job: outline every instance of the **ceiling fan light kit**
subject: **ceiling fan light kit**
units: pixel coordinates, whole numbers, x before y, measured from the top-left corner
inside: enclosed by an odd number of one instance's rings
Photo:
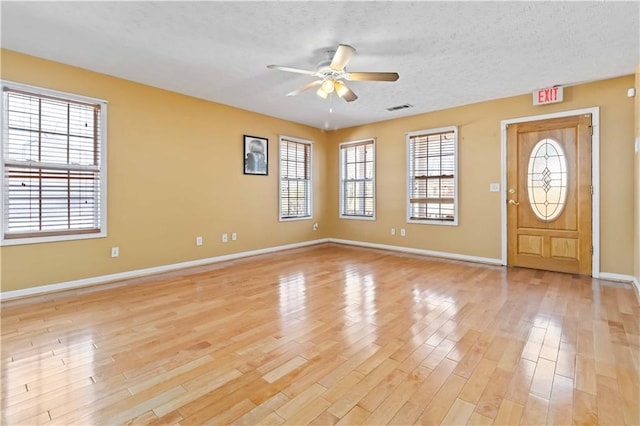
[[[267,68],[313,76],[320,79],[307,84],[301,88],[288,93],[287,96],[295,96],[317,86],[321,86],[317,89],[316,94],[323,99],[327,99],[331,93],[336,92],[338,96],[348,102],[354,101],[359,97],[341,80],[358,81],[396,81],[399,77],[398,73],[390,72],[347,72],[345,68],[348,63],[355,52],[355,48],[345,44],[340,44],[336,50],[327,52],[328,58],[320,62],[317,67],[317,71],[312,71],[276,65],[267,65]]]
[[[316,94],[320,97],[324,99],[327,99],[329,95],[321,86],[316,92]]]
[[[330,79],[325,79],[321,85],[321,89],[327,93],[331,93],[333,92],[335,87],[335,83],[334,80]]]

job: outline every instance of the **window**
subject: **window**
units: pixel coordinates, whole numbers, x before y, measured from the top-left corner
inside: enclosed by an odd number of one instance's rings
[[[457,225],[457,127],[448,127],[436,129],[419,131],[407,133],[408,167],[408,222]]]
[[[101,237],[106,235],[106,203],[105,136],[106,102],[14,83],[3,82],[2,125],[2,201],[2,245],[8,245],[72,239]]]
[[[340,144],[340,218],[375,219],[375,156],[374,139],[354,142],[347,142]]]
[[[312,142],[281,136],[280,141],[280,220],[308,219],[312,217],[312,176],[311,172],[312,152]]]
[[[548,222],[555,220],[562,212],[565,205],[567,193],[567,160],[561,145],[553,139],[546,138],[539,141],[532,150],[528,164],[527,185],[530,205],[534,213],[540,220]]]

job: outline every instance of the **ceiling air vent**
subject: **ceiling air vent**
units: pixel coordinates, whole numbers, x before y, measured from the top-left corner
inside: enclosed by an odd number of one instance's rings
[[[386,108],[387,111],[391,111],[390,112],[399,110],[413,107],[413,105],[409,104],[405,104],[401,105],[392,107]]]

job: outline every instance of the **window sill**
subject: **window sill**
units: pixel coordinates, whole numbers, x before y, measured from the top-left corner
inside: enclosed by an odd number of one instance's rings
[[[87,239],[107,238],[106,230],[98,233],[90,233],[66,235],[60,235],[50,236],[8,239],[4,239],[0,240],[0,246],[9,246],[33,244],[42,243],[46,243],[67,241]]]

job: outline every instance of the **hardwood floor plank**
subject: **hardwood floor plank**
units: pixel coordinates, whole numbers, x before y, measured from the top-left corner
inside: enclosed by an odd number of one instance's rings
[[[494,372],[497,366],[496,361],[483,358],[480,361],[460,393],[459,398],[474,404],[475,405],[479,400]]]
[[[322,395],[327,389],[318,384],[314,384],[314,385],[276,410],[276,413],[285,420],[292,418],[295,413],[299,411],[312,401],[322,396]]]
[[[373,370],[371,374],[367,375],[359,382],[345,393],[341,398],[337,400],[329,407],[328,411],[340,418],[344,416],[349,411],[370,391],[380,382],[395,370],[398,364],[397,361],[390,359],[386,359],[383,363],[374,370]]]
[[[527,399],[522,416],[521,423],[527,425],[546,425],[549,402],[548,400],[532,393]]]
[[[536,367],[532,380],[530,388],[530,392],[538,396],[547,400],[550,398],[552,387],[553,379],[555,372],[555,362],[543,358],[539,358]]]
[[[320,245],[202,266],[91,287],[0,302],[0,423],[5,424],[344,424],[492,424],[540,423],[545,424],[640,424],[640,305],[629,285],[559,273],[485,265],[334,244]]]
[[[470,417],[467,423],[467,425],[477,426],[492,425],[494,424],[494,419],[484,416],[480,414],[476,411],[474,411]]]
[[[496,416],[494,420],[494,425],[515,425],[519,424],[525,407],[520,404],[511,401],[507,399],[503,399],[500,407]]]
[[[552,390],[549,405],[547,419],[547,424],[557,424],[559,425],[572,424],[573,396],[574,382],[569,378],[557,374],[554,378]]]
[[[179,386],[173,388],[152,397],[146,397],[143,399],[131,398],[123,404],[118,404],[107,410],[104,414],[100,416],[102,420],[105,424],[119,424],[127,421],[164,404],[170,403],[181,396],[183,396],[188,393],[183,387]]]
[[[365,424],[385,424],[389,422],[409,399],[417,392],[420,387],[428,378],[432,371],[424,367],[418,367],[412,373],[405,377],[405,380],[376,407],[366,419]]]
[[[391,358],[397,360],[399,363],[398,369],[399,369],[407,373],[409,373],[413,371],[426,360],[426,359],[433,351],[435,347],[425,344],[419,346],[416,350],[411,353],[406,357],[402,359],[394,358],[392,354]]]
[[[167,385],[180,384],[207,371],[213,367],[213,358],[209,355],[207,355],[182,365],[162,375],[158,375],[156,376],[141,382],[137,382],[127,389],[133,394],[136,394],[153,387],[161,384],[166,386]]]
[[[597,390],[596,387],[596,375],[595,360],[592,358],[580,355],[576,355],[575,382],[576,389],[595,395]]]
[[[467,380],[455,374],[451,374],[443,384],[419,418],[418,423],[430,425],[442,423],[450,408],[455,402],[460,391],[466,382]]]
[[[513,373],[496,368],[491,376],[491,377],[476,406],[476,411],[481,414],[490,418],[496,419],[495,418],[500,407]]]
[[[520,360],[520,354],[521,354],[525,344],[523,341],[517,340],[510,340],[507,344],[499,360],[497,367],[505,371],[509,371],[513,372],[516,368]]]
[[[560,343],[558,355],[556,363],[556,374],[558,374],[570,378],[574,379],[575,369],[575,360],[576,356],[575,351],[575,347],[568,343],[560,341]]]
[[[585,392],[576,389],[574,392],[573,419],[573,424],[588,425],[599,424],[597,401],[595,396]]]
[[[217,409],[209,410],[209,406],[203,409],[182,420],[180,425],[192,425],[196,426],[203,425],[212,425],[229,424],[241,416],[248,411],[250,411],[256,407],[254,403],[246,398],[221,411]]]
[[[618,367],[617,372],[617,379],[620,399],[622,403],[622,408],[626,424],[640,424],[640,404],[638,404],[638,395],[640,395],[640,379],[637,370],[630,369],[630,368]]]
[[[531,385],[536,366],[536,363],[523,358],[522,358],[513,374],[505,394],[505,397],[510,400],[524,406],[526,403]]]
[[[364,396],[358,403],[358,405],[371,413],[392,393],[396,391],[395,390],[402,382],[406,381],[408,374],[396,368]]]
[[[308,362],[309,361],[300,356],[296,356],[296,357],[290,360],[278,367],[270,371],[262,377],[268,382],[273,383],[287,374]]]
[[[205,381],[200,376],[195,380],[191,380],[185,383],[181,387],[187,390],[188,392],[178,395],[169,401],[152,408],[157,416],[161,417],[175,410],[181,409],[185,404],[198,399],[212,391],[222,386],[228,382],[242,375],[238,370],[232,370]]]
[[[370,414],[366,409],[356,406],[351,410],[335,424],[342,426],[354,425],[367,424],[365,420]],[[317,423],[320,424],[328,424],[326,423]]]
[[[475,405],[465,401],[457,398],[450,407],[448,412],[440,424],[445,425],[451,425],[451,426],[468,424],[467,423],[469,420],[475,409]]]
[[[411,424],[415,422],[422,413],[424,409],[447,379],[453,372],[457,365],[455,361],[448,359],[444,359],[431,373],[427,378],[403,405],[389,422],[392,424]]]
[[[310,423],[329,407],[331,403],[322,398],[317,398],[312,401],[293,414],[290,418],[286,419],[284,424],[291,425],[305,425]],[[343,418],[347,416],[347,412]]]
[[[258,424],[261,420],[270,415],[285,404],[291,400],[288,397],[282,393],[278,393],[259,405],[248,411],[233,421],[232,424],[237,425],[249,425],[247,426]]]
[[[488,348],[493,338],[493,335],[489,333],[483,333],[477,339],[468,352],[458,364],[455,371],[455,374],[468,379],[475,369],[482,358],[485,352]]]
[[[624,424],[625,421],[622,409],[622,404],[618,395],[618,385],[617,380],[609,377],[598,375],[597,378],[597,395],[598,417],[601,424],[610,425]]]

